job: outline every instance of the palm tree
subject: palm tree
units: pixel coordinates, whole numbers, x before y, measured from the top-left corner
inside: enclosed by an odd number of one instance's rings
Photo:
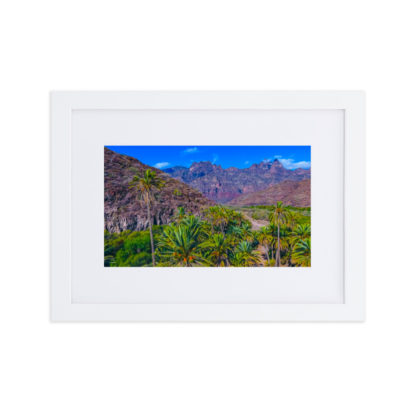
[[[256,266],[261,263],[261,257],[259,251],[254,251],[251,243],[247,241],[241,241],[236,248],[233,255],[231,260],[233,266],[240,267],[245,267]]]
[[[153,201],[155,196],[155,191],[160,189],[164,186],[165,182],[158,177],[154,171],[147,169],[142,176],[135,175],[129,184],[129,188],[134,188],[138,192],[138,196],[143,199],[146,205],[147,209],[147,216],[149,227],[151,245],[152,261],[153,266],[156,266],[155,257],[154,245],[153,232],[152,225],[153,221],[151,217],[151,201]]]
[[[203,249],[207,249],[208,253],[208,257],[211,261],[216,267],[226,266],[230,265],[229,261],[228,256],[231,251],[232,245],[230,237],[226,237],[223,233],[217,233],[212,235],[199,246]]]
[[[186,214],[184,207],[180,206],[179,206],[174,216],[176,222],[179,223],[185,218]]]
[[[269,251],[270,249],[270,245],[272,242],[272,238],[269,233],[267,229],[264,227],[262,227],[257,234],[256,239],[257,237],[258,242],[264,247],[268,264],[270,261]]]
[[[293,267],[294,265],[292,261],[292,257],[293,253],[295,247],[298,242],[305,239],[310,238],[311,234],[311,228],[309,224],[299,224],[295,226],[295,222],[286,230],[285,237],[282,241],[285,246],[288,258],[288,266]],[[290,228],[292,230],[290,233]]]
[[[236,225],[233,225],[229,227],[227,231],[227,234],[233,237],[237,240],[239,240],[243,238],[244,231],[240,226]]]
[[[183,223],[179,226],[172,224],[166,227],[160,240],[158,246],[159,251],[161,256],[165,258],[169,264],[180,266],[189,267],[195,265],[200,265],[208,263],[202,256],[199,237],[200,228],[196,221],[192,223],[195,225],[188,225]]]
[[[212,231],[216,228],[220,230],[220,232],[224,233],[227,226],[230,220],[230,216],[231,210],[228,210],[224,207],[216,205],[218,206],[213,206],[208,208],[205,212],[205,217],[211,224]]]
[[[297,238],[299,240],[305,240],[305,238],[307,238],[311,236],[311,226],[308,224],[299,224],[293,231],[293,236]]]
[[[182,220],[182,224],[189,227],[192,231],[197,233],[198,234],[204,231],[204,223],[200,218],[193,215],[186,215]]]
[[[278,228],[276,224],[271,223],[266,227],[266,231],[269,236],[270,240],[270,255],[271,253],[270,259],[274,264],[275,262],[275,257],[277,245],[277,240]]]
[[[288,267],[293,267],[292,259],[293,249],[296,242],[293,237],[290,231],[290,227],[286,224],[280,229],[280,242],[281,254],[283,250],[286,261]],[[282,255],[280,259],[282,262]]]
[[[241,229],[243,238],[251,242],[253,235],[251,228],[252,227],[250,223],[246,222],[243,222],[240,227]]]
[[[295,237],[296,241],[301,240],[303,240],[311,236],[311,228],[309,224],[298,224],[291,234]]]
[[[244,217],[242,213],[237,211],[229,210],[231,219],[233,222],[234,223],[239,226],[245,221]]]
[[[293,258],[298,265],[305,267],[310,267],[311,265],[311,242],[310,238],[308,238],[304,240],[300,240],[296,245],[294,249],[293,256]]]
[[[287,227],[292,231],[297,224],[298,218],[298,214],[289,209],[287,210],[286,221],[285,220]]]
[[[270,223],[277,226],[277,245],[276,252],[275,267],[280,267],[280,228],[284,223],[287,217],[288,213],[287,207],[279,200],[273,210],[270,214]]]

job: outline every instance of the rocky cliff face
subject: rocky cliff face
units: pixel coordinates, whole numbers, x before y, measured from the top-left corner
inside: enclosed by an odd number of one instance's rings
[[[195,162],[189,168],[181,167],[175,167],[164,170],[174,178],[180,180],[198,190],[210,199],[222,203],[226,203],[241,195],[255,192],[265,189],[271,185],[279,183],[285,180],[300,181],[310,177],[310,169],[287,170],[277,159],[272,162],[262,162],[245,169],[240,169],[232,167],[225,169],[210,162]]]
[[[278,201],[281,201],[285,204],[300,207],[309,207],[311,204],[311,183],[310,179],[305,179],[301,181],[286,180],[277,184],[271,186],[263,190],[239,196],[228,203],[230,205],[238,206],[255,205],[270,205],[274,204]]]
[[[104,207],[105,229],[111,232],[119,232],[125,230],[142,230],[148,227],[147,213],[145,203],[138,199],[137,192],[128,186],[134,175],[142,175],[147,168],[156,172],[159,177],[165,181],[164,187],[155,194],[156,199],[151,205],[151,215],[154,224],[165,224],[171,222],[173,216],[179,206],[184,207],[187,213],[199,214],[204,208],[215,204],[205,197],[198,191],[179,181],[174,179],[167,174],[155,168],[146,165],[134,158],[122,155],[105,148],[104,153]]]

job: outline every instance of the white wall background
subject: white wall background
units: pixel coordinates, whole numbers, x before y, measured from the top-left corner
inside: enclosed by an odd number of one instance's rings
[[[413,1],[255,0],[168,1],[6,0],[0,4],[0,79],[1,201],[0,360],[0,413],[6,415],[151,415],[332,415],[415,415],[416,409],[414,398],[416,372],[414,239],[415,173],[415,122],[416,66],[414,50],[415,31]],[[368,122],[368,321],[363,324],[50,324],[48,318],[49,287],[48,276],[48,123],[48,91],[52,89],[361,89],[367,90]]]

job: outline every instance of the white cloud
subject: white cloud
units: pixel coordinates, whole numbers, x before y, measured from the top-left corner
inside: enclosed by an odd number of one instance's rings
[[[213,155],[212,163],[216,163],[217,162],[219,158],[218,154],[213,154],[212,157]]]
[[[303,161],[295,162],[294,159],[290,159],[278,158],[279,160],[286,169],[295,169],[299,168],[308,169],[311,167],[311,162],[305,161]]]
[[[276,155],[275,154],[274,159],[279,159],[283,157],[280,155]]]
[[[170,163],[168,162],[159,162],[155,164],[154,167],[160,169],[162,169],[168,166],[169,166]]]
[[[247,160],[243,163],[246,165],[249,165],[250,163],[251,162]]]
[[[192,148],[188,148],[183,151],[183,153],[189,154],[196,153],[198,152],[198,148],[196,147],[190,147]]]

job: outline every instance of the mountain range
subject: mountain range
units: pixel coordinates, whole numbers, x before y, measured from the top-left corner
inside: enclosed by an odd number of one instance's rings
[[[278,159],[271,161],[264,161],[258,164],[254,164],[248,168],[240,169],[234,167],[230,167],[225,169],[220,166],[207,161],[203,162],[195,162],[188,168],[180,166],[165,169],[164,172],[168,174],[172,177],[185,183],[198,190],[209,199],[219,203],[230,203],[237,206],[235,202],[243,195],[254,193],[268,189],[270,186],[278,184],[284,181],[293,182],[297,182],[310,178],[311,174],[310,169],[302,169],[300,168],[293,170],[286,169]],[[253,198],[260,204],[266,203],[259,199],[263,194],[259,194]],[[284,189],[288,191],[291,187],[295,190],[299,188],[289,185],[285,185]],[[272,191],[280,194],[284,188]],[[300,197],[301,200],[307,201],[307,198]]]
[[[151,205],[151,214],[156,224],[168,224],[179,206],[184,207],[186,212],[198,215],[205,208],[215,203],[208,199],[197,190],[177,180],[160,170],[149,166],[132,157],[119,154],[107,148],[104,148],[104,209],[105,229],[110,232],[120,232],[124,230],[143,230],[148,227],[148,223],[145,203],[137,197],[137,192],[129,187],[129,183],[135,175],[142,176],[146,169],[154,170],[165,183]]]

